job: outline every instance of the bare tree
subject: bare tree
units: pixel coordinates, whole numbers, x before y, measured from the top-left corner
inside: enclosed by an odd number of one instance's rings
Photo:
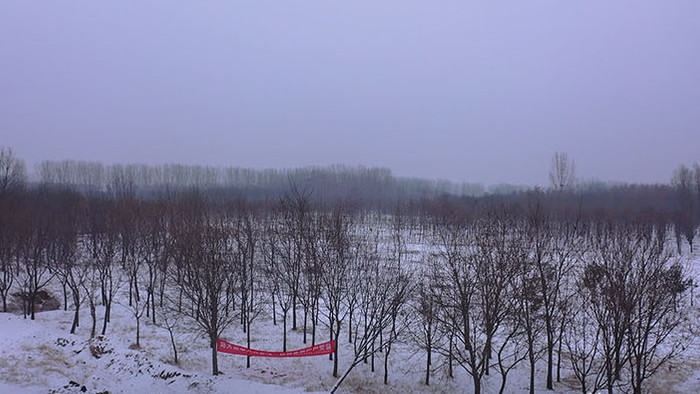
[[[378,255],[372,251],[377,249],[369,244],[365,234],[365,239],[356,246],[364,250],[360,254],[362,261],[353,267],[361,272],[354,284],[354,290],[358,295],[356,305],[361,318],[354,327],[353,338],[353,356],[348,367],[336,382],[331,390],[333,394],[354,368],[368,358],[372,357],[372,367],[374,371],[374,355],[381,350],[385,354],[384,383],[388,384],[388,374],[387,359],[392,343],[398,339],[396,321],[399,312],[405,304],[409,296],[411,280],[410,276],[393,261],[382,261]],[[383,344],[376,347],[376,343],[387,329],[389,333],[383,337]]]
[[[680,242],[681,237],[684,237],[688,243],[691,253],[693,252],[693,240],[695,235],[696,223],[695,213],[697,206],[693,196],[693,188],[694,184],[693,171],[682,164],[674,173],[671,183],[675,191],[676,197],[676,207],[674,215],[674,228],[677,240],[677,245],[679,254],[681,253]]]
[[[542,313],[543,302],[541,297],[539,275],[536,265],[536,254],[531,254],[517,264],[517,273],[514,279],[514,290],[515,310],[514,317],[518,320],[515,324],[520,326],[522,331],[521,337],[526,345],[526,352],[529,365],[529,393],[534,394],[536,363],[542,355],[542,350],[540,345],[541,333],[544,329],[544,324],[541,317]]]
[[[440,333],[438,323],[437,284],[431,270],[425,270],[418,276],[424,279],[418,281],[416,288],[415,295],[412,300],[411,306],[415,314],[412,324],[409,325],[409,333],[413,343],[426,352],[425,377],[424,383],[430,386],[431,368],[433,364],[433,355],[435,345],[438,341]]]
[[[303,279],[302,286],[304,290],[302,300],[304,308],[303,340],[306,344],[307,336],[307,320],[311,321],[311,344],[316,345],[316,338],[320,307],[320,302],[322,291],[322,277],[323,273],[322,262],[319,251],[319,226],[317,222],[312,222],[308,227],[307,233],[304,236],[304,254]]]
[[[311,222],[311,208],[310,204],[311,190],[307,188],[301,188],[292,182],[290,192],[281,200],[282,214],[285,231],[284,236],[289,239],[285,242],[291,243],[289,252],[286,256],[288,273],[290,277],[290,281],[292,293],[292,330],[297,330],[297,306],[302,300],[301,288],[303,271],[307,258],[306,254],[307,250],[307,236]],[[304,314],[308,314],[308,306],[304,304]],[[306,325],[303,330],[306,332]]]
[[[12,149],[10,148],[0,147],[0,200],[9,190],[21,187],[26,183],[27,174],[24,161],[16,157]]]
[[[507,302],[506,310],[510,311],[504,321],[504,327],[501,336],[500,345],[495,346],[496,350],[497,367],[501,376],[501,383],[499,389],[499,394],[503,394],[506,389],[508,375],[514,369],[528,356],[527,346],[527,342],[524,337],[524,332],[522,326],[522,321],[517,317],[518,303],[515,298],[510,298]]]
[[[232,306],[233,298],[227,295],[234,274],[233,259],[233,243],[231,237],[231,230],[223,218],[216,215],[208,216],[201,199],[195,195],[181,201],[178,213],[179,221],[174,224],[172,250],[175,266],[181,273],[176,276],[178,280],[177,284],[189,306],[183,308],[183,313],[194,321],[209,340],[212,354],[212,374],[218,376],[217,339],[236,319]]]
[[[135,320],[136,324],[136,337],[135,346],[137,349],[141,347],[140,341],[141,323],[141,319],[145,312],[148,304],[147,299],[143,297],[139,294],[138,289],[131,302],[127,307],[130,311]],[[142,277],[136,276],[135,281],[140,281]],[[138,274],[138,269],[131,272]]]
[[[645,382],[670,360],[679,355],[686,345],[685,341],[672,336],[674,332],[684,320],[683,307],[679,308],[678,301],[690,286],[690,282],[679,263],[673,263],[663,249],[650,244],[645,240],[643,249],[638,253],[632,274],[636,283],[632,288],[633,314],[626,333],[627,347],[629,354],[630,381],[633,392],[639,394],[643,393]]]
[[[645,382],[665,363],[677,355],[683,344],[671,336],[683,319],[682,308],[678,309],[678,301],[690,285],[680,265],[673,263],[661,244],[657,242],[642,223],[626,224],[607,225],[598,229],[595,241],[596,259],[586,265],[582,281],[591,302],[591,310],[600,331],[606,376],[605,385],[611,394],[615,385],[624,385],[622,372],[626,364],[629,368],[627,383],[634,393],[641,393]]]
[[[333,210],[330,215],[324,218],[322,226],[321,256],[326,262],[322,276],[323,289],[322,296],[327,313],[327,318],[332,340],[338,341],[342,324],[349,312],[347,304],[348,293],[352,290],[352,285],[349,281],[349,277],[359,256],[359,250],[358,246],[351,236],[351,230],[352,219],[344,206],[339,203]],[[338,345],[335,351],[331,356],[333,360],[333,376],[338,377]]]
[[[174,363],[179,365],[178,352],[178,348],[176,338],[176,334],[182,326],[184,316],[178,309],[178,301],[175,297],[164,296],[164,303],[162,306],[161,318],[156,325],[164,329],[168,332],[173,351]]]
[[[630,295],[632,283],[630,273],[632,268],[634,248],[633,241],[625,229],[619,228],[612,223],[598,223],[595,229],[591,240],[594,250],[584,269],[582,276],[582,285],[587,292],[586,299],[590,300],[591,314],[595,320],[600,330],[600,342],[602,346],[602,353],[605,369],[605,386],[610,394],[621,381],[622,368],[627,361],[628,355],[625,350],[624,343],[626,327],[630,323],[633,308]]]
[[[442,312],[440,316],[440,324],[455,335],[448,343],[446,347],[442,346],[436,350],[446,357],[455,362],[471,376],[473,384],[473,389],[476,394],[481,393],[482,379],[486,371],[486,366],[489,362],[486,352],[486,343],[482,323],[479,319],[479,284],[474,273],[474,264],[466,246],[471,241],[468,224],[455,219],[441,224],[437,231],[435,245],[438,249],[439,266],[438,280],[443,283],[438,300]]]
[[[296,245],[294,241],[293,232],[286,220],[282,219],[282,223],[278,223],[277,218],[271,218],[268,224],[268,241],[264,251],[267,260],[266,269],[273,306],[273,319],[277,317],[277,310],[275,306],[279,306],[283,324],[283,340],[282,347],[283,351],[287,351],[288,318],[290,311],[293,307],[294,295],[300,279],[297,274],[298,262],[295,258]],[[285,217],[288,212],[282,207],[279,212]]]
[[[114,297],[121,285],[121,271],[115,270],[114,263],[118,256],[119,234],[115,221],[116,211],[112,200],[96,198],[88,201],[86,240],[87,251],[97,271],[100,287],[101,304],[105,306],[105,311],[101,335],[106,335],[107,326],[111,319],[111,309]]]
[[[393,277],[398,281],[406,288],[400,287],[402,298],[398,298],[387,309],[389,315],[391,319],[391,324],[387,335],[380,335],[380,347],[384,353],[384,384],[388,384],[388,360],[392,349],[392,345],[396,340],[404,327],[398,328],[397,323],[400,312],[404,309],[404,305],[407,301],[406,296],[412,292],[413,288],[413,279],[409,271],[406,266],[406,261],[407,252],[405,234],[404,234],[406,223],[402,205],[399,201],[392,216],[391,241],[391,249],[388,258],[384,258],[384,265],[381,269],[383,275]],[[380,240],[375,240],[376,244]]]
[[[55,271],[50,265],[50,261],[47,256],[51,234],[52,215],[55,211],[50,203],[53,197],[48,189],[41,189],[28,195],[23,210],[23,217],[19,231],[19,259],[22,269],[16,271],[22,277],[21,283],[23,303],[26,300],[25,317],[29,313],[31,320],[35,320],[36,300],[39,291],[46,287],[55,275]]]
[[[604,364],[601,359],[601,329],[591,314],[589,294],[581,290],[577,299],[577,308],[573,310],[572,324],[568,325],[563,339],[569,354],[570,365],[580,386],[581,392],[585,394],[597,391],[604,386],[605,372]]]
[[[144,314],[152,317],[153,324],[156,324],[155,299],[155,290],[157,277],[161,272],[160,265],[164,257],[166,245],[164,215],[157,203],[131,200],[120,200],[117,205],[119,216],[118,220],[120,229],[122,265],[127,274],[129,282],[129,296],[128,307],[136,323],[136,348],[140,347],[140,335],[141,319]],[[147,270],[147,274],[142,271]]]
[[[561,339],[563,331],[563,325],[568,321],[565,317],[566,311],[564,307],[568,304],[568,299],[573,295],[566,290],[570,284],[577,250],[579,249],[579,238],[576,231],[577,218],[564,218],[558,221],[554,219],[543,203],[543,196],[538,190],[530,195],[527,207],[527,224],[528,244],[533,265],[536,275],[539,293],[538,297],[542,302],[541,315],[544,321],[546,340],[547,372],[546,377],[546,388],[553,390],[554,352],[558,342],[561,348]],[[558,367],[557,380],[561,377]]]
[[[567,153],[557,152],[553,156],[549,173],[549,177],[551,185],[555,190],[561,191],[573,185],[576,179],[575,170],[575,162],[569,158]]]
[[[436,242],[438,262],[437,267],[438,282],[442,284],[438,296],[441,311],[439,324],[452,334],[452,340],[442,343],[438,350],[443,355],[455,362],[470,375],[475,393],[481,392],[483,376],[489,375],[492,364],[499,366],[504,390],[507,375],[523,357],[520,353],[516,356],[513,344],[526,325],[512,318],[519,315],[519,305],[512,302],[520,296],[520,270],[527,257],[526,241],[524,228],[513,211],[501,205],[494,205],[479,213],[480,217],[472,222],[462,220],[458,218],[445,219],[437,229]],[[494,351],[498,362],[493,363]],[[521,283],[535,283],[530,280]]]
[[[3,312],[7,312],[7,301],[19,270],[18,263],[18,258],[21,223],[24,219],[22,200],[26,197],[24,191],[18,191],[14,193],[5,193],[0,196],[0,298],[2,298],[2,308]]]
[[[71,297],[75,310],[70,333],[74,334],[80,323],[79,313],[83,300],[82,285],[87,275],[88,265],[83,257],[78,238],[80,221],[82,219],[84,200],[75,194],[66,192],[52,199],[59,204],[51,218],[52,228],[46,253],[51,265],[64,287],[64,309],[67,310],[67,300],[66,287],[70,289]]]
[[[263,310],[263,303],[266,297],[263,291],[263,282],[262,278],[263,270],[259,264],[260,232],[256,210],[244,201],[240,201],[235,204],[231,217],[226,218],[233,224],[233,236],[236,246],[233,257],[234,270],[237,274],[241,297],[241,320],[246,337],[247,347],[251,346],[251,325]],[[250,368],[251,358],[247,355],[245,367]]]
[[[85,293],[88,302],[91,320],[91,330],[90,339],[95,338],[97,322],[96,305],[98,301],[97,298],[98,297],[97,293],[100,281],[96,266],[95,264],[90,264],[85,279],[81,284]]]
[[[160,286],[160,299],[162,305],[164,283],[168,262],[167,254],[168,236],[167,232],[166,211],[167,207],[160,201],[155,201],[151,202],[142,202],[138,205],[140,219],[139,240],[137,240],[139,259],[144,264],[147,271],[146,290],[146,317],[150,316],[153,324],[156,324],[156,293]]]

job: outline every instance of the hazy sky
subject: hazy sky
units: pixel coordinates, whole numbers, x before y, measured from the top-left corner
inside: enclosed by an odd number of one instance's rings
[[[78,159],[104,162],[179,163],[263,168],[334,164],[385,166],[402,175],[488,183],[545,184],[552,152],[563,151],[575,159],[580,177],[636,182],[666,182],[679,164],[700,161],[700,1],[473,1],[409,0],[281,1],[59,1],[1,0],[0,5],[0,145],[10,146],[31,165],[43,159]]]

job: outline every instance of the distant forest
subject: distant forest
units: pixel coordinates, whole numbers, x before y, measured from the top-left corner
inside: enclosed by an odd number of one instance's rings
[[[357,208],[379,210],[385,212],[393,210],[397,202],[408,204],[413,210],[448,201],[465,207],[480,201],[520,202],[533,191],[557,193],[557,204],[591,215],[634,216],[643,215],[686,227],[700,223],[700,166],[687,167],[682,165],[671,175],[669,184],[635,184],[594,181],[582,181],[575,179],[574,164],[565,154],[555,153],[550,171],[551,188],[545,190],[535,187],[502,183],[488,186],[478,183],[458,183],[449,181],[395,176],[389,168],[334,165],[325,167],[317,166],[288,169],[259,169],[172,164],[160,165],[129,164],[104,165],[98,162],[68,160],[58,161],[41,161],[30,174],[21,158],[16,157],[11,149],[1,148],[0,161],[3,188],[12,183],[19,183],[34,187],[44,186],[67,188],[86,195],[111,196],[115,198],[142,198],[151,199],[193,190],[205,192],[212,198],[255,201],[274,200],[283,197],[295,189],[308,193],[312,201],[320,206],[342,200]],[[563,183],[553,178],[558,176]]]
[[[351,167],[339,165],[324,167],[307,167],[291,169],[254,169],[234,167],[224,168],[174,164],[152,166],[139,164],[103,166],[100,162],[62,161],[44,161],[37,166],[34,179],[37,183],[69,185],[85,192],[101,191],[116,194],[126,193],[142,196],[153,196],[165,191],[192,189],[222,191],[233,197],[256,200],[277,197],[287,192],[292,185],[311,190],[317,195],[325,199],[349,199],[371,203],[399,198],[429,198],[438,195],[458,195],[481,196],[488,192],[482,184],[455,183],[444,180],[430,180],[415,178],[402,178],[394,176],[390,169],[373,167]],[[525,188],[511,185],[500,185],[491,191],[509,192]]]

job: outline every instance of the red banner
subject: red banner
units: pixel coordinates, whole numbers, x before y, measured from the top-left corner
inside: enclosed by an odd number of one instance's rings
[[[217,341],[217,352],[249,356],[266,357],[300,357],[326,355],[335,352],[335,341],[330,341],[313,346],[293,351],[279,352],[256,350],[233,344],[219,338]]]

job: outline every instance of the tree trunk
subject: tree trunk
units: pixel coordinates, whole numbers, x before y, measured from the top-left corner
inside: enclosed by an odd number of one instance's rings
[[[174,362],[176,365],[179,364],[178,358],[178,354],[173,332],[172,328],[168,328],[170,339],[174,354]]]
[[[155,293],[152,289],[150,294],[151,296],[152,320],[153,325],[156,325],[156,321],[155,304]]]
[[[340,386],[341,384],[349,374],[354,367],[356,365],[353,363],[343,374],[336,382],[330,391],[331,394],[335,393]],[[336,347],[336,352],[337,350],[337,345]]]
[[[451,379],[452,378],[454,377],[453,372],[453,358],[454,360],[453,353],[453,338],[451,334],[450,338],[448,356],[448,375]]]
[[[546,386],[548,390],[553,390],[553,357],[554,345],[553,340],[554,339],[550,340],[550,335],[548,335],[547,354],[547,377]]]
[[[563,340],[562,336],[563,336],[564,325],[563,320],[560,329],[558,341],[557,360],[557,382],[561,382],[561,366],[562,346]]]
[[[478,373],[474,373],[473,376],[474,394],[481,394],[481,381],[479,377],[478,378]]]
[[[490,328],[489,331],[486,335],[486,339],[484,347],[484,352],[486,359],[485,364],[484,362],[485,370],[485,375],[488,376],[490,375],[490,362],[492,350],[491,347],[492,347],[491,342],[492,344],[492,334]]]
[[[273,321],[273,325],[276,326],[277,324],[276,313],[275,294],[273,290],[272,295],[272,304],[273,312],[272,310]]]
[[[30,296],[29,302],[30,312],[30,318],[31,320],[35,320],[35,302],[36,296],[34,292],[32,292]]]
[[[334,338],[334,321],[332,317],[328,320],[330,320],[329,324],[330,332],[330,339],[333,340],[335,339],[336,341],[336,349],[338,345],[337,340],[337,338]],[[333,351],[332,353],[329,353],[329,360],[333,360],[334,356],[334,355]]]
[[[296,332],[297,326],[297,298],[296,289],[293,293],[292,308],[292,318],[293,320],[292,325],[292,330]]]
[[[431,364],[432,350],[429,342],[428,344],[427,349],[426,368],[425,383],[428,387],[430,383],[430,372]]]
[[[247,332],[247,346],[250,350],[251,343],[250,328],[250,322],[248,319],[247,323],[248,327]],[[246,368],[250,368],[251,364],[251,358],[248,354],[248,356],[246,356]]]
[[[387,385],[388,383],[388,360],[391,349],[391,344],[388,344],[384,356],[384,384]]]
[[[305,304],[303,312],[304,313],[303,322],[303,343],[306,344],[307,342],[307,326],[308,312],[308,308]]]
[[[79,306],[76,306],[75,313],[74,311],[74,316],[70,332],[70,334],[75,334],[76,328],[78,327],[79,321]]]
[[[312,306],[312,315],[311,317],[312,331],[311,333],[312,341],[311,345],[314,346],[316,343],[316,332],[317,310],[316,306]]]
[[[392,315],[392,323],[390,335],[390,340],[387,344],[386,348],[386,352],[384,356],[384,385],[388,384],[388,360],[392,345],[392,341],[396,338],[396,315]]]
[[[499,390],[499,394],[503,394],[505,392],[506,382],[506,376],[505,374],[501,376],[501,384]]]
[[[338,321],[336,325],[336,331],[334,336],[336,339],[336,345],[334,353],[334,360],[333,358],[334,363],[333,372],[333,376],[337,378],[338,376],[338,351],[339,347],[337,344],[337,338],[339,338],[340,330],[340,322]]]
[[[534,394],[535,392],[534,386],[535,378],[535,362],[536,364],[534,353],[533,345],[532,343],[533,339],[528,338],[529,343],[528,348],[528,355],[530,364],[529,387],[529,393]]]
[[[91,339],[95,337],[96,331],[97,318],[96,317],[96,309],[93,297],[90,294],[90,311],[92,322],[91,335],[90,337]]]
[[[283,351],[287,351],[287,311],[284,311],[283,314]]]
[[[613,387],[614,376],[614,372],[612,362],[606,354],[606,366],[607,372],[606,370],[607,378],[607,388],[608,394],[614,394]]]
[[[68,296],[67,295],[67,284],[64,280],[62,283],[63,292],[64,306],[64,311],[67,311]]]
[[[101,335],[105,335],[106,333],[107,324],[109,319],[110,312],[111,306],[110,307],[110,302],[107,302],[106,306],[105,315],[103,321],[103,326],[102,330]]]
[[[212,354],[212,374],[215,376],[219,374],[218,365],[218,355],[217,346],[216,341],[217,343],[217,339],[214,334],[211,338],[211,344],[210,342]]]
[[[138,316],[136,319],[136,344],[137,348],[140,348],[140,319]]]

